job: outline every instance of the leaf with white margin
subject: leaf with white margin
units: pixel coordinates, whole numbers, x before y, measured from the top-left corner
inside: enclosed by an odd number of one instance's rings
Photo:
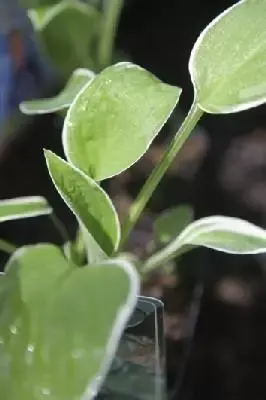
[[[111,255],[118,247],[120,239],[120,226],[117,214],[113,205],[110,199],[103,189],[93,180],[81,171],[65,161],[50,151],[45,150],[45,155],[48,169],[52,180],[59,194],[77,218],[92,236],[101,248],[107,255]]]
[[[0,222],[2,222],[20,219],[45,215],[48,215],[52,213],[52,209],[49,205],[45,198],[38,196],[28,196],[24,197],[16,197],[18,198],[0,200]]]
[[[181,93],[181,89],[166,84],[162,82],[149,72],[137,65],[127,62],[123,62],[108,67],[99,74],[90,82],[85,87],[79,94],[68,110],[63,129],[63,145],[66,157],[70,162],[80,169],[87,175],[98,181],[109,178],[118,174],[132,165],[144,154],[167,120],[175,107]]]
[[[55,4],[55,1],[50,2],[45,1],[44,3],[42,0],[41,4],[37,1],[35,5],[33,1],[32,4],[27,4],[27,13],[30,20],[36,32],[37,31],[38,31],[41,26],[42,26],[43,22],[46,18],[46,15],[50,13],[51,8],[53,8]]]
[[[74,267],[64,257],[59,248],[49,244],[24,247],[14,254],[7,265],[5,277],[1,276],[0,286],[8,289],[0,292],[0,348],[1,362],[0,391],[5,394],[5,399],[38,400],[45,398],[49,400],[90,400],[96,395],[108,372],[125,326],[135,307],[139,290],[139,280],[134,268],[129,262],[115,259],[81,268]]]
[[[263,229],[247,221],[233,217],[217,216],[212,216],[197,220],[189,225],[181,232],[179,236],[162,250],[152,256],[146,263],[143,270],[146,271],[156,268],[165,262],[172,259],[196,246],[201,246],[227,253],[236,254],[257,254],[266,252],[266,231]]]
[[[95,74],[91,71],[84,68],[80,68],[75,70],[62,91],[56,96],[51,98],[43,99],[37,99],[23,102],[19,105],[21,112],[27,115],[42,114],[52,113],[58,111],[68,108],[74,100],[80,91],[90,80],[94,78]]]
[[[211,22],[202,32],[196,42],[192,51],[189,63],[189,69],[195,92],[195,101],[202,110],[211,113],[230,113],[245,110],[266,103],[266,76],[265,72],[266,56],[266,31],[265,27],[266,13],[266,0],[241,0],[226,10]]]

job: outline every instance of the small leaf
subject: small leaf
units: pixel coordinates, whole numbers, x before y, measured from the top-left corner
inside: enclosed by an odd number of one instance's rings
[[[54,154],[50,151],[45,151],[45,155],[49,172],[55,186],[60,195],[78,219],[85,227],[94,239],[107,255],[111,254],[117,249],[120,239],[120,227],[117,214],[110,199],[100,186],[90,178],[80,171]]]
[[[188,205],[181,205],[174,208],[168,210],[164,212],[155,220],[154,227],[154,231],[156,240],[161,243],[164,244],[168,243],[178,235],[188,224],[192,222],[194,215],[192,207]]]
[[[52,214],[52,209],[44,198],[39,196],[30,196],[28,197],[20,197],[12,199],[0,200],[0,222],[2,222],[19,219],[38,216]]]
[[[78,95],[68,111],[63,130],[63,144],[67,159],[92,178],[99,181],[118,174],[132,165],[144,154],[170,115],[178,100],[181,90],[162,83],[150,73],[136,65],[129,63],[119,63],[106,69],[94,78]]]
[[[210,113],[227,113],[240,111],[263,104],[266,100],[266,76],[265,72],[266,54],[266,32],[265,28],[266,12],[266,0],[242,0],[233,5],[211,22],[200,35],[194,46],[189,63],[189,68],[195,91],[195,99],[201,109]]]
[[[264,253],[266,250],[266,231],[263,229],[253,224],[241,219],[230,217],[214,216],[200,219],[189,225],[180,235],[178,239],[179,247],[186,245],[203,246],[228,253],[237,254],[253,254]]]
[[[17,251],[8,263],[6,276],[0,276],[0,352],[1,360],[0,391],[5,394],[5,399],[35,400],[44,398],[48,400],[89,400],[95,397],[109,369],[125,326],[136,304],[139,288],[138,276],[129,262],[114,260],[77,269],[67,262],[59,249],[52,245],[45,244],[36,246],[28,246]]]
[[[241,219],[231,217],[217,216],[213,216],[200,219],[187,226],[176,239],[169,244],[162,250],[152,256],[146,263],[144,267],[144,271],[152,270],[166,262],[187,251],[196,246],[201,246],[227,253],[236,254],[257,254],[266,252],[266,231],[258,226]]]
[[[56,96],[52,98],[44,99],[40,99],[28,101],[25,101],[20,104],[20,109],[23,113],[28,115],[41,114],[52,113],[69,107],[77,95],[84,86],[94,77],[94,73],[88,69],[80,68],[75,70],[66,85],[64,89]]]

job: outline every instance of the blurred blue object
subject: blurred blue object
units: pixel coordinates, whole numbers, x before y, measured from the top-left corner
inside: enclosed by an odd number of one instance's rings
[[[0,35],[0,126],[3,123],[10,110],[9,99],[10,89],[12,85],[12,65],[11,58],[7,50],[6,39]]]
[[[0,0],[0,127],[4,124],[13,111],[17,108],[20,102],[24,100],[34,98],[41,94],[42,89],[54,78],[52,68],[38,47],[33,28],[29,19],[26,11],[19,5],[18,0]],[[23,50],[23,62],[21,67],[16,68],[14,57],[10,48],[10,38],[13,32],[17,32],[21,42],[21,47]]]

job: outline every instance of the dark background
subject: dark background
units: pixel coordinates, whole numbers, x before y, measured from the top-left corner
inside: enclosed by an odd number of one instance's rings
[[[205,287],[193,344],[188,354],[188,366],[178,400],[245,400],[266,398],[265,376],[266,372],[266,308],[264,258],[256,259],[250,257],[228,256],[205,250],[199,250],[182,259],[177,272],[179,284],[165,293],[166,311],[177,318],[177,327],[174,334],[168,334],[168,356],[167,360],[169,388],[173,388],[183,366],[186,346],[186,314],[193,287],[198,281]],[[149,206],[154,213],[181,202],[189,202],[194,206],[197,217],[215,214],[230,215],[245,218],[264,227],[266,191],[266,107],[262,107],[232,115],[214,116],[204,116],[201,122],[204,143],[208,143],[192,176],[177,172],[167,176]],[[187,67],[191,49],[201,30],[219,13],[235,2],[229,1],[178,1],[130,0],[124,8],[117,36],[117,47],[127,53],[132,61],[145,67],[166,82],[179,86],[183,89],[180,108],[183,112],[187,111],[191,103],[193,94]],[[21,129],[3,150],[0,159],[0,198],[6,198],[22,195],[44,195],[52,203],[59,217],[63,218],[72,235],[75,230],[74,220],[55,192],[47,174],[42,152],[44,146],[62,155],[61,142],[61,120],[57,115],[36,118],[27,129]],[[0,236],[20,244],[49,240],[61,242],[50,221],[45,216],[31,221],[12,222],[1,225]],[[144,179],[140,169],[133,169],[123,188],[132,196],[136,194]],[[157,142],[162,144],[174,132],[169,125]],[[198,147],[197,139],[191,143],[192,149]]]

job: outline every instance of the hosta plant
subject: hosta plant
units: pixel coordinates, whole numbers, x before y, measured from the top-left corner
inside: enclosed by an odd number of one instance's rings
[[[154,232],[160,248],[146,260],[138,260],[135,265],[123,253],[127,239],[166,171],[204,112],[220,114],[245,110],[266,102],[266,77],[264,69],[266,58],[266,0],[242,0],[227,10],[208,25],[194,45],[189,62],[189,69],[194,87],[194,100],[190,110],[178,132],[138,195],[121,227],[114,205],[108,195],[102,188],[102,182],[121,173],[135,163],[147,150],[173,111],[179,99],[181,89],[164,83],[143,68],[128,62],[113,65],[95,75],[89,71],[75,71],[64,93],[53,99],[45,99],[22,104],[21,109],[26,113],[50,112],[63,108],[67,110],[62,135],[65,160],[48,150],[44,150],[44,156],[51,179],[60,196],[77,218],[78,240],[64,244],[62,248],[49,244],[37,244],[16,249],[12,244],[1,241],[0,247],[11,255],[0,281],[0,359],[1,363],[0,390],[7,400],[40,400],[89,400],[95,396],[106,375],[124,328],[135,306],[139,290],[139,282],[146,274],[187,251],[200,245],[228,253],[251,254],[266,252],[266,231],[252,224],[236,218],[221,216],[207,217],[193,222],[191,210],[185,207],[168,211],[155,221]],[[43,198],[31,197],[0,202],[0,217],[2,221],[45,214],[53,215],[51,206]]]

